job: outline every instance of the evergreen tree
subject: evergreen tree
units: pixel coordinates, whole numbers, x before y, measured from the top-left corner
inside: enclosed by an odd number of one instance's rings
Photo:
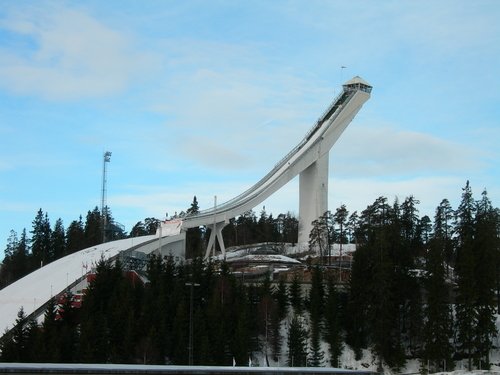
[[[442,230],[446,225],[446,219],[443,215],[441,204],[436,210],[434,225],[435,229],[433,238],[431,239],[426,257],[425,267],[426,275],[424,285],[427,295],[427,303],[425,306],[425,320],[423,328],[423,339],[424,343],[423,354],[424,363],[429,363],[433,372],[440,371],[443,363],[447,363],[447,369],[442,369],[443,372],[452,368],[452,348],[450,342],[453,329],[453,323],[449,297],[449,289],[446,283],[446,250],[447,232]]]
[[[40,208],[33,222],[31,242],[31,249],[35,264],[35,269],[52,261],[53,257],[51,245],[51,229],[48,215],[41,210]]]
[[[474,270],[475,266],[474,253],[474,224],[475,204],[468,180],[463,190],[461,202],[455,214],[455,229],[457,245],[457,262],[456,266],[457,280],[456,315],[456,319],[458,339],[458,349],[468,360],[468,368],[472,370],[472,363],[476,350],[474,343],[475,339],[475,328],[478,322],[477,311],[475,304],[477,289]]]
[[[250,210],[245,212],[237,218],[237,244],[240,245],[251,244],[257,242],[257,220],[254,211]]]
[[[119,263],[112,265],[111,261],[101,258],[97,264],[95,278],[90,284],[84,297],[81,314],[80,359],[85,362],[93,363],[105,363],[109,361],[111,352],[111,343],[113,339],[112,332],[110,328],[110,313],[112,309],[111,302],[119,284],[122,278],[122,274],[121,267]],[[72,330],[73,326],[72,321],[72,315],[66,317],[69,330],[67,337],[71,339]],[[124,301],[116,307],[122,308]]]
[[[51,234],[51,246],[53,254],[54,259],[58,259],[64,256],[66,248],[66,241],[65,230],[63,224],[62,219],[59,218],[56,222],[53,230]]]
[[[297,244],[298,238],[298,219],[289,212],[284,216],[283,223],[283,227],[282,232],[283,242],[289,243],[293,245]]]
[[[7,360],[14,362],[27,362],[28,357],[29,353],[27,353],[29,334],[28,327],[29,321],[27,316],[24,311],[22,306],[18,312],[14,327],[11,332],[12,348],[11,358]],[[7,349],[7,354],[9,351]]]
[[[173,359],[174,363],[178,365],[188,365],[189,353],[189,306],[187,306],[188,302],[184,300],[182,300],[177,307],[173,326],[173,330],[174,342],[176,343],[176,347],[174,348]]]
[[[272,216],[270,217],[268,216],[264,205],[260,214],[259,219],[257,223],[257,235],[256,242],[268,242],[272,241],[273,235]]]
[[[496,317],[495,312],[495,279],[496,271],[495,266],[499,251],[498,222],[498,217],[497,212],[493,208],[485,190],[483,191],[481,200],[477,204],[476,210],[474,247],[475,267],[476,298],[477,312],[477,323],[475,335],[475,344],[478,356],[477,361],[481,361],[479,367],[483,369],[488,368],[490,363],[489,353],[493,346],[492,339],[496,336],[497,332],[495,324]]]
[[[434,226],[434,234],[443,240],[447,276],[450,277],[450,265],[455,266],[456,256],[452,238],[454,230],[453,225],[454,212],[448,200],[444,198],[440,203],[436,211]]]
[[[314,321],[320,324],[323,317],[324,303],[324,298],[323,275],[323,271],[319,266],[315,266],[312,270],[312,275],[311,286],[309,296],[309,309],[311,321]]]
[[[277,305],[277,309],[278,315],[280,321],[286,317],[289,303],[289,299],[287,286],[282,278],[280,278],[276,289],[274,293],[274,298]]]
[[[232,354],[237,364],[242,366],[246,364],[251,352],[251,348],[250,331],[251,333],[248,304],[248,297],[245,289],[241,283],[236,289],[236,293],[235,298],[241,302],[234,306],[234,312],[233,316],[235,319],[234,333],[230,340],[230,345]]]
[[[357,243],[357,240],[355,234],[358,228],[359,224],[359,217],[357,211],[354,211],[349,217],[346,225],[346,229],[347,235],[349,239],[349,243]]]
[[[79,340],[77,327],[79,322],[78,316],[78,312],[74,305],[74,295],[68,290],[64,295],[63,303],[58,309],[60,318],[58,322],[59,328],[58,333],[58,337],[60,348],[60,362],[67,363],[76,362],[77,358],[78,338]]]
[[[348,224],[348,218],[349,212],[343,203],[336,211],[334,215],[334,220],[338,227],[338,242],[340,246],[340,257],[342,257],[342,245],[348,242],[348,239],[346,235],[346,228]]]
[[[320,346],[321,340],[321,333],[323,329],[324,298],[323,275],[322,270],[318,265],[312,269],[312,279],[309,297],[310,329],[310,355],[308,365],[315,367],[319,367],[323,365],[324,354]]]
[[[309,357],[307,361],[307,365],[311,367],[322,367],[324,364],[324,353],[321,348],[321,333],[320,335],[321,330],[320,325],[316,322],[312,322],[310,328],[310,348]]]
[[[0,270],[0,289],[21,278],[27,274],[31,269],[30,261],[28,251],[28,241],[26,235],[26,230],[24,229],[19,239],[15,230],[11,230],[4,253],[4,258]]]
[[[288,367],[305,367],[307,363],[307,357],[308,353],[307,348],[307,332],[302,324],[300,316],[294,314],[294,315],[289,324],[288,337]]]
[[[343,340],[341,330],[341,323],[340,300],[338,293],[335,287],[335,283],[332,276],[327,278],[327,295],[325,305],[325,341],[329,344],[330,362],[331,366],[339,368],[340,364],[339,360],[342,353],[343,345]]]
[[[347,309],[347,334],[346,341],[354,350],[357,357],[361,354],[361,348],[371,344],[381,363],[385,361],[390,367],[399,368],[404,364],[404,352],[402,342],[402,328],[399,323],[406,321],[403,308],[407,303],[405,294],[408,290],[408,281],[405,277],[405,273],[408,269],[407,252],[402,253],[399,207],[397,203],[391,208],[387,203],[387,198],[380,197],[362,213],[356,235],[359,246],[354,256],[350,286],[350,297]]]
[[[160,220],[157,220],[159,219],[148,217],[150,218],[145,218],[144,223],[145,229],[147,233],[147,234],[151,235],[155,234],[157,229],[160,224]]]
[[[72,221],[66,231],[66,246],[65,255],[71,254],[77,251],[84,249],[86,245],[84,228],[82,222],[82,218],[80,215],[79,220]]]
[[[419,223],[417,229],[417,235],[419,238],[419,242],[423,245],[427,245],[430,240],[432,232],[432,222],[430,218],[426,215],[424,215],[419,221]],[[425,246],[423,246],[423,252],[425,255]]]
[[[188,259],[202,256],[203,252],[203,246],[202,231],[200,227],[193,228],[188,228],[186,235],[186,257]],[[199,211],[198,201],[195,195],[190,207],[187,211],[188,216],[192,215],[196,215]]]
[[[84,228],[85,240],[85,247],[91,247],[102,243],[103,239],[102,217],[99,208],[95,207],[93,211],[88,211]]]
[[[329,248],[329,234],[327,222],[325,218],[327,214],[326,212],[324,216],[313,221],[311,231],[309,237],[309,250],[318,253],[322,264],[324,263],[324,258],[327,253],[327,249]]]
[[[356,360],[361,359],[362,349],[367,347],[368,343],[368,336],[369,306],[371,299],[371,286],[373,282],[372,268],[373,268],[370,250],[366,247],[360,246],[353,255],[353,261],[351,273],[351,277],[349,281],[349,292],[345,315],[346,333],[346,343],[351,347],[354,352]]]
[[[293,277],[289,292],[290,292],[290,303],[296,315],[300,315],[303,311],[304,306],[303,302],[302,291],[300,280],[298,273],[295,273]]]
[[[143,236],[148,234],[145,227],[143,222],[142,221],[138,221],[133,227],[130,232],[130,237],[136,237]]]
[[[40,354],[40,358],[42,362],[53,363],[61,362],[61,357],[60,328],[59,330],[60,325],[56,320],[56,309],[57,307],[55,298],[51,298],[48,303],[45,312],[42,327]]]

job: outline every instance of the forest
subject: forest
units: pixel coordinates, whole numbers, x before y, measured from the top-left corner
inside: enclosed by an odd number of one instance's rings
[[[15,327],[0,340],[0,360],[18,362],[78,362],[231,365],[233,361],[242,366],[260,355],[284,366],[341,366],[341,351],[348,346],[360,359],[363,349],[371,349],[381,365],[400,370],[408,359],[420,359],[423,371],[452,370],[455,361],[464,360],[469,368],[489,368],[491,351],[498,333],[496,327],[500,289],[500,210],[493,206],[485,190],[476,201],[468,181],[462,190],[459,206],[454,210],[446,198],[437,206],[433,219],[419,216],[418,200],[411,195],[401,202],[380,197],[360,213],[349,213],[345,205],[325,214],[313,223],[309,246],[322,256],[328,252],[332,243],[356,243],[350,279],[347,286],[339,285],[322,264],[311,266],[312,282],[305,288],[298,276],[290,283],[267,280],[258,284],[244,283],[232,275],[226,263],[203,262],[200,257],[208,232],[202,227],[187,232],[188,248],[192,261],[177,265],[169,258],[150,257],[145,275],[146,283],[133,283],[126,276],[119,262],[112,264],[104,260],[97,265],[96,276],[89,286],[80,309],[72,308],[70,294],[57,312],[55,299],[48,308],[41,325],[29,320],[21,308]],[[99,209],[89,211],[85,224],[76,219],[65,231],[60,220],[51,228],[47,215],[40,210],[34,220],[30,240],[24,229],[19,239],[14,230],[9,237],[0,274],[3,287],[40,265],[103,240]],[[298,220],[288,213],[274,218],[263,209],[258,217],[251,211],[231,221],[223,233],[227,246],[260,242],[296,242]],[[130,236],[151,233],[156,227],[155,220],[150,218],[137,223],[131,231]],[[196,212],[198,205],[195,197],[187,212]],[[126,236],[124,232],[114,231],[108,238]]]

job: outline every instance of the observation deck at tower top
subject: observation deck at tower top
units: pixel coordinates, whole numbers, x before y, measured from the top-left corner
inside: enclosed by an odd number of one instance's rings
[[[351,91],[360,90],[369,93],[371,93],[372,89],[372,86],[371,86],[359,76],[355,76],[350,80],[346,82],[343,86],[344,91]]]

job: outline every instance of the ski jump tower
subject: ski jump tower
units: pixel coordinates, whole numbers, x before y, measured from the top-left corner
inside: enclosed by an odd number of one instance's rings
[[[184,218],[182,228],[186,229],[206,225],[212,229],[205,257],[209,257],[217,240],[224,255],[225,249],[222,237],[222,230],[229,220],[257,206],[299,174],[299,226],[298,241],[299,245],[307,244],[312,227],[311,223],[322,215],[328,210],[328,185],[329,151],[363,105],[370,97],[372,87],[360,77],[356,76],[344,84],[342,92],[338,95],[298,145],[294,148],[265,176],[251,188],[234,198],[218,206]]]

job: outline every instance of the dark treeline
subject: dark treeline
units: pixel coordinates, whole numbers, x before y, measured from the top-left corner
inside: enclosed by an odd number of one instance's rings
[[[174,265],[171,260],[151,259],[146,276],[149,281],[145,286],[131,284],[123,275],[118,265],[101,264],[80,310],[65,309],[61,319],[55,322],[50,307],[41,328],[29,322],[20,310],[17,326],[8,340],[3,339],[2,360],[16,360],[33,352],[32,345],[47,345],[45,340],[56,340],[61,349],[56,359],[41,357],[28,360],[164,363],[189,364],[189,333],[190,311],[196,337],[193,358],[195,364],[231,364],[234,357],[238,364],[246,364],[256,351],[267,353],[284,364],[299,366],[339,365],[340,352],[347,344],[360,359],[363,349],[370,349],[383,364],[395,369],[402,368],[408,358],[419,358],[422,364],[422,371],[452,370],[455,360],[465,360],[469,368],[488,368],[490,351],[497,334],[495,323],[500,297],[500,210],[493,207],[485,190],[476,201],[467,181],[457,208],[453,209],[446,198],[436,208],[434,219],[418,214],[418,200],[411,196],[400,202],[381,197],[361,212],[350,214],[343,205],[333,213],[328,212],[313,223],[309,246],[323,255],[329,254],[332,243],[357,243],[348,287],[340,289],[325,267],[313,267],[309,291],[304,295],[297,276],[288,286],[281,282],[273,286],[267,281],[258,286],[246,285],[233,277],[224,265],[215,273],[213,264],[205,264],[196,258],[191,265]],[[280,215],[274,219],[263,210],[259,218],[251,211],[232,221],[224,230],[226,245],[270,241],[296,242],[297,220],[290,215]],[[200,254],[209,233],[201,227],[188,233],[188,250],[194,255]],[[191,282],[201,285],[193,288],[193,310],[190,309]],[[198,210],[196,197],[187,213]],[[328,353],[323,353],[321,343],[328,343]],[[50,329],[59,330],[57,334],[49,335]]]
[[[48,214],[39,209],[32,223],[32,228],[29,233],[24,228],[19,236],[16,231],[11,230],[4,252],[4,258],[0,270],[0,289],[12,283],[38,268],[60,258],[86,248],[100,244],[106,239],[106,241],[118,240],[127,237],[123,227],[114,220],[109,209],[105,209],[107,213],[106,227],[104,230],[102,216],[100,211],[96,206],[93,210],[89,210],[84,222],[82,216],[75,220],[65,229],[62,219],[58,218],[52,227]],[[133,227],[129,236],[137,236],[155,233],[159,220],[152,218],[146,218],[144,222],[139,222]]]
[[[397,200],[391,206],[383,196],[379,198],[362,212],[355,227],[354,234],[358,246],[354,256],[345,321],[345,340],[359,357],[363,348],[371,348],[380,360],[394,368],[401,368],[407,358],[420,358],[425,369],[436,371],[453,368],[453,360],[465,360],[469,368],[490,368],[489,354],[497,334],[495,322],[498,309],[500,278],[500,210],[493,208],[485,190],[478,201],[474,201],[469,181],[463,189],[461,202],[456,210],[452,209],[446,198],[437,206],[433,224],[428,216],[418,217],[417,199],[410,197],[400,204]]]
[[[248,211],[236,218],[231,218],[222,231],[224,242],[226,247],[245,245],[266,242],[285,243],[296,244],[298,235],[298,221],[296,217],[289,212],[285,214],[280,214],[274,218],[272,214],[268,215],[264,206],[258,217],[253,210]],[[203,256],[210,236],[210,229],[201,227],[188,229],[186,236],[186,257],[187,259]],[[188,215],[199,213],[199,208],[196,195],[186,213]]]
[[[239,365],[247,365],[250,360],[255,360],[254,353],[263,351],[276,360],[283,360],[283,354],[291,352],[290,365],[298,366],[313,362],[313,357],[308,357],[304,344],[308,337],[303,320],[306,307],[321,311],[320,302],[312,295],[307,301],[302,294],[297,280],[292,287],[294,293],[293,306],[290,310],[287,288],[283,282],[273,286],[268,280],[259,285],[245,285],[233,276],[224,263],[217,266],[202,261],[198,258],[188,265],[176,265],[171,258],[162,259],[154,256],[149,259],[146,275],[149,282],[145,284],[134,282],[123,273],[119,263],[112,264],[102,259],[97,265],[95,277],[89,286],[80,309],[73,309],[69,295],[57,315],[54,300],[50,303],[40,326],[29,320],[21,308],[14,329],[0,341],[1,360],[12,362],[51,362],[189,364],[192,352],[192,364],[217,365],[231,365],[234,361]],[[281,329],[289,310],[297,312],[290,325],[290,334],[288,338],[282,337]],[[320,278],[317,287],[323,288]],[[323,296],[323,291],[315,294]]]
[[[103,243],[104,238],[103,233],[103,222],[100,210],[96,206],[93,210],[89,210],[84,221],[81,216],[75,220],[65,229],[62,219],[58,218],[52,227],[48,214],[39,209],[32,223],[32,227],[29,233],[24,228],[20,235],[16,231],[11,230],[4,252],[4,259],[0,269],[0,289],[19,279],[38,268],[62,257],[80,250]],[[258,218],[253,211],[246,212],[236,219],[232,219],[223,231],[226,246],[242,245],[263,242],[270,242],[297,243],[298,221],[291,213],[277,215],[276,219],[267,214],[264,207]],[[109,208],[106,208],[107,216],[106,241],[118,240],[124,238],[155,234],[160,221],[155,218],[147,218],[136,223],[128,235],[124,230],[114,219]],[[186,257],[188,259],[204,255],[204,251],[211,231],[201,227],[187,230]],[[179,214],[180,217],[199,211],[196,195],[188,210]]]

